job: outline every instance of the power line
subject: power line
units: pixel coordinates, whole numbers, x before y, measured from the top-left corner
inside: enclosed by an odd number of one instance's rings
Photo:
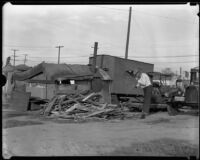
[[[171,17],[159,15],[154,14],[142,11],[134,10],[132,11],[139,12],[140,12],[149,16],[151,16],[163,18],[170,20],[178,20],[179,22],[183,22],[189,24],[194,24],[198,25],[198,24],[191,21],[188,21],[180,19],[175,17]]]
[[[16,62],[17,61],[25,61],[23,60],[15,59]],[[14,59],[11,58],[11,60],[14,60]]]
[[[195,61],[186,61],[186,62],[160,62],[160,63],[157,63],[156,64],[154,63],[154,65],[163,65],[163,63],[166,64],[166,63],[170,63],[170,65],[175,64],[176,65],[177,63],[185,63],[186,64],[186,63],[199,63]],[[146,63],[152,63],[153,64],[152,62],[146,62]],[[162,63],[162,64],[161,63]]]
[[[188,21],[183,20],[175,17],[171,17],[165,16],[154,14],[147,12],[137,10],[133,10],[134,12],[138,12],[149,16],[153,16],[167,19],[172,20],[176,20],[187,23],[188,25],[188,22],[191,24],[195,24],[198,25],[198,24],[191,21]],[[98,6],[93,6],[96,7],[108,9],[115,10],[115,11],[119,11],[128,12],[128,10],[115,8],[108,7]]]
[[[3,45],[6,47],[15,47],[28,48],[32,48],[39,49],[43,48],[45,49],[48,48],[46,49],[52,48],[53,50],[53,47],[48,46],[50,47],[44,46],[29,46],[15,45]]]
[[[12,47],[21,48],[28,50],[34,50],[34,52],[39,52],[35,50],[42,49],[53,49],[55,48],[48,46],[50,47],[47,47],[43,46],[45,47],[40,46],[36,47],[38,46],[24,46],[10,45],[4,45],[4,47],[8,48]],[[89,47],[85,46],[81,46],[80,48],[82,49],[78,50],[78,49],[71,48],[67,48],[67,49],[72,51],[75,52],[80,52],[80,50],[81,50],[85,50],[86,52],[86,48],[88,51]]]
[[[155,62],[144,62],[147,63],[151,63],[155,64],[159,63],[157,64],[162,63],[162,64],[165,63],[195,63],[199,61],[185,61],[179,62],[181,61],[177,62],[179,61],[171,62],[157,62],[153,61]]]
[[[73,56],[65,56],[60,58],[76,58],[85,57],[89,57],[89,55],[81,56],[77,55],[77,57]],[[30,56],[29,58],[58,58],[56,57],[45,57],[47,56],[43,57],[35,56],[34,57]]]
[[[169,58],[182,57],[189,57],[200,56],[198,55],[179,55],[181,56],[178,55],[176,56],[147,56],[143,57],[137,56],[131,56],[129,57],[140,58]]]
[[[95,7],[109,9],[119,11],[128,12],[128,10],[115,8],[107,7],[102,6],[92,5]]]
[[[184,57],[191,57],[200,56],[198,55],[176,55],[174,56],[130,56],[128,57],[137,58],[169,58]],[[89,55],[81,56],[77,55],[77,57],[73,56],[69,56],[59,57],[62,58],[76,58],[85,57],[89,57]],[[33,56],[35,57],[29,56],[29,58],[56,58],[55,56],[53,57],[54,56],[50,57],[45,57]],[[121,57],[123,56],[118,56]]]
[[[192,45],[191,43],[191,45],[187,44],[187,46],[183,44],[181,45],[170,45],[170,44],[167,46],[158,45],[154,46],[146,46],[136,47],[139,48],[162,48],[177,47],[182,47],[180,48],[184,47],[188,47]],[[29,46],[22,46],[10,45],[6,45],[4,46],[11,47],[20,47],[28,49],[53,49],[53,47],[45,47]],[[143,30],[141,26],[139,26],[139,24],[135,19],[135,24],[137,24],[140,29]],[[81,51],[73,48],[72,48],[67,48],[67,49],[75,51]],[[110,46],[121,46],[118,44],[113,44],[109,43]],[[179,41],[165,41],[168,42],[181,42]],[[183,42],[188,42],[188,40],[187,40]],[[81,46],[81,50],[83,49]],[[143,31],[142,34],[144,34]],[[86,49],[85,47],[84,49]]]

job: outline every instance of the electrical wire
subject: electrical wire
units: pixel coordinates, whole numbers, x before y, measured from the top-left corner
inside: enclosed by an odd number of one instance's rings
[[[133,9],[132,10],[132,11],[137,13],[138,12],[144,14],[148,16],[151,16],[163,18],[171,20],[176,20],[177,22],[177,20],[181,22],[184,22],[188,24],[193,24],[198,25],[198,24],[191,21],[187,21],[179,19],[180,18],[172,17],[164,16],[150,13],[148,12],[141,11]],[[123,9],[121,9],[108,7],[98,6],[95,5],[94,7],[104,8],[107,9],[118,11],[129,12],[128,8],[127,10]]]
[[[134,56],[130,56],[128,57],[139,58],[170,58],[183,57],[189,57],[200,56],[198,55],[179,55],[181,56],[178,55],[176,56],[150,56],[148,57],[144,56],[146,57]]]

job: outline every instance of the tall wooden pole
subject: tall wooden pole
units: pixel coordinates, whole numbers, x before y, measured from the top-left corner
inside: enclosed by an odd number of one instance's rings
[[[14,55],[13,64],[15,67],[15,61],[16,55],[16,51],[20,51],[16,49],[12,49],[14,52],[14,53],[13,57]]]
[[[129,58],[128,57],[128,53],[129,43],[130,31],[131,21],[131,17],[132,7],[130,7],[129,10],[129,15],[128,26],[127,35],[126,46],[125,55],[125,59]]]
[[[94,44],[94,48],[93,61],[93,72],[96,72],[96,59],[98,47],[98,42],[95,42]]]
[[[65,47],[63,46],[57,46],[55,47],[59,49],[58,52],[58,64],[60,64],[60,48]]]
[[[46,78],[45,90],[46,94],[46,100],[47,98],[47,74],[45,78]]]
[[[26,58],[28,54],[24,54],[25,58],[24,59],[24,66],[27,60],[27,58]]]

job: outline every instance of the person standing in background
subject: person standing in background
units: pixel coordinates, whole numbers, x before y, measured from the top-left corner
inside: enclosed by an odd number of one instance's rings
[[[133,72],[135,78],[137,82],[136,87],[139,87],[143,88],[144,94],[144,102],[142,110],[142,113],[140,118],[142,119],[146,118],[147,115],[149,115],[151,100],[152,93],[152,89],[153,89],[150,77],[145,73],[142,72],[141,69],[138,68],[134,70],[134,74]]]

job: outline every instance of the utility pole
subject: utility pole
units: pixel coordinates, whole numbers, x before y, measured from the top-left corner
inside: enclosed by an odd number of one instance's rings
[[[24,64],[25,64],[27,60],[26,56],[27,58],[28,54],[24,54],[25,58],[24,59]]]
[[[96,59],[98,47],[98,42],[95,42],[94,45],[95,46],[91,48],[94,48],[93,59],[93,71],[95,74],[96,70]]]
[[[65,47],[63,46],[57,46],[55,47],[59,49],[58,52],[58,64],[60,64],[60,48]]]
[[[129,42],[130,31],[131,21],[131,17],[132,7],[130,7],[129,10],[129,15],[128,26],[127,35],[126,46],[125,55],[125,59],[129,58],[128,57],[128,54]]]
[[[180,66],[180,78],[182,78],[182,68]]]
[[[14,51],[14,55],[13,64],[15,67],[15,63],[16,51],[20,51],[16,49],[11,49]]]

